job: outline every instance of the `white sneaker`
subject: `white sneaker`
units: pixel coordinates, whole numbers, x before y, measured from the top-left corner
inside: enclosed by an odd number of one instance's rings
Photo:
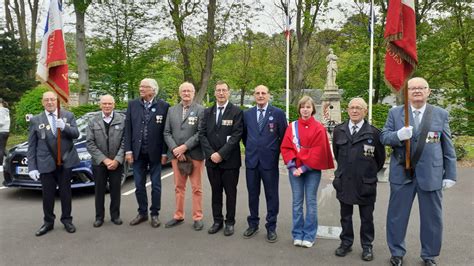
[[[302,242],[304,241],[296,239],[295,239],[293,243],[294,246],[302,246]]]
[[[302,240],[301,246],[307,248],[311,248],[313,246],[314,242],[306,241],[307,240],[303,241]]]

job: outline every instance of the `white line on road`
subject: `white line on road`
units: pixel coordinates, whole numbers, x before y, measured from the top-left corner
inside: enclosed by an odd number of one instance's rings
[[[2,186],[1,185],[0,190],[6,189],[8,187]]]
[[[136,190],[137,189],[133,189],[131,190],[130,190],[121,194],[124,196],[127,196],[135,192]],[[173,174],[172,170],[171,172],[167,174],[162,176],[161,179],[162,180]],[[146,188],[147,187],[151,185],[151,182],[147,182],[146,184]]]

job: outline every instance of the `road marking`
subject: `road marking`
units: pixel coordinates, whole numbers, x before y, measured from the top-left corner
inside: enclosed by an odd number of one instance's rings
[[[3,186],[1,188],[0,186],[0,190],[6,189],[8,187]]]
[[[122,193],[123,196],[127,196],[135,192],[136,190],[135,188],[126,192]],[[171,170],[171,172],[167,174],[162,176],[161,179],[162,180],[174,174],[173,173]],[[146,187],[150,186],[151,185],[151,181],[146,183]]]

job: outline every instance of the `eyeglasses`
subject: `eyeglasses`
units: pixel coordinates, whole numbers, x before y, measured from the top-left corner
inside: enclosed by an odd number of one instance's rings
[[[347,110],[352,111],[354,110],[359,111],[363,110],[365,108],[363,108],[359,106],[351,106],[353,107],[348,107]]]
[[[228,89],[216,89],[215,92],[218,93],[227,93],[228,91]]]
[[[422,91],[426,89],[428,87],[412,87],[407,89],[410,91]]]

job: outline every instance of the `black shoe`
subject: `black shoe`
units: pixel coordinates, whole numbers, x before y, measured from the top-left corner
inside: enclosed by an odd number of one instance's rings
[[[335,255],[339,257],[343,257],[347,255],[348,253],[352,251],[352,248],[350,247],[348,247],[341,245],[335,250]]]
[[[270,243],[274,243],[278,241],[278,237],[276,232],[274,231],[269,231],[268,230],[267,235],[266,241]]]
[[[40,228],[35,234],[37,236],[41,236],[52,230],[53,230],[54,226],[53,224],[43,224]]]
[[[210,228],[208,231],[209,234],[214,234],[221,230],[223,226],[221,223],[214,223]]]
[[[148,220],[148,215],[144,215],[138,214],[129,224],[132,226],[137,225],[143,222]]]
[[[161,224],[160,220],[159,220],[157,215],[153,215],[155,216],[151,216],[151,220],[150,223],[153,228],[156,228],[160,226]]]
[[[393,266],[402,266],[403,262],[403,257],[397,256],[392,256],[390,259],[390,264]]]
[[[437,265],[436,261],[433,259],[424,259],[424,265],[427,266],[433,266]]]
[[[230,236],[234,234],[234,225],[228,225],[226,224],[224,228],[224,235],[226,236]]]
[[[363,248],[362,257],[361,255],[362,260],[367,261],[372,261],[374,257],[373,254],[373,252],[372,247],[366,247],[368,248]]]
[[[203,229],[204,225],[202,221],[200,220],[196,220],[198,221],[194,221],[193,225],[193,229],[196,231],[201,231]]]
[[[172,219],[165,224],[165,228],[169,228],[182,224],[184,220],[183,219],[179,220],[175,219]]]
[[[121,218],[114,218],[116,219],[111,219],[112,223],[114,223],[116,225],[121,225],[123,222]]]
[[[102,226],[104,221],[101,219],[96,219],[94,223],[93,222],[93,226],[97,228],[97,227],[101,227]]]
[[[73,222],[68,222],[64,223],[65,230],[69,233],[74,233],[76,232],[76,228],[75,227],[72,223]]]
[[[243,232],[243,237],[247,239],[254,237],[259,231],[258,227],[249,227],[249,229],[248,227],[244,233]]]

